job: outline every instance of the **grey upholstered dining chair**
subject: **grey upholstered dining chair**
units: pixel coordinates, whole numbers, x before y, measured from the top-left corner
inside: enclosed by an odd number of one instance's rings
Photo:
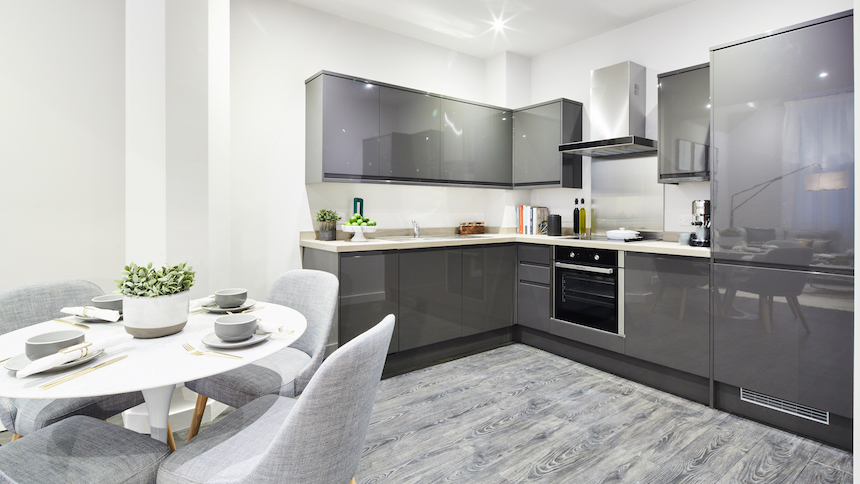
[[[388,315],[378,324],[338,349],[324,361],[299,399],[268,395],[259,398],[227,415],[162,462],[156,481],[161,484],[220,483],[345,484],[353,482],[360,461],[378,387],[394,327],[395,315]]]
[[[62,419],[75,415],[84,415],[100,419],[105,419],[145,402],[141,391],[116,395],[67,399],[18,399],[0,398],[0,421],[6,429],[13,432],[13,441]],[[98,286],[90,282],[82,280],[62,280],[24,285],[0,291],[0,334],[64,316],[60,311],[62,307],[90,305],[92,297],[105,294]]]
[[[25,484],[29,483],[52,484],[86,483],[91,484],[112,484],[119,483],[146,484],[155,482],[159,464],[171,452],[166,444],[122,427],[86,416],[75,416],[63,420],[33,433],[25,438],[0,447],[0,484]]]
[[[211,398],[233,407],[238,408],[266,394],[294,397],[301,393],[322,362],[330,333],[335,309],[337,304],[339,284],[338,279],[332,274],[315,270],[298,269],[283,274],[275,282],[266,297],[266,301],[286,306],[303,313],[307,321],[307,328],[304,334],[292,345],[252,364],[246,365],[232,371],[185,383],[186,387],[199,394],[188,435],[188,441],[198,433],[207,399]]]

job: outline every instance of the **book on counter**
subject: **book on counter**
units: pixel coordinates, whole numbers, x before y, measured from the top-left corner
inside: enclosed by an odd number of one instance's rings
[[[518,223],[518,234],[536,234],[547,235],[547,223],[549,212],[548,208],[544,207],[525,205],[521,205],[517,207]]]

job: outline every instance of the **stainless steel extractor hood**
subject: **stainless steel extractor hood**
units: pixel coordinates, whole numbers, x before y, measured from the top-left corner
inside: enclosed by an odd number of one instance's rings
[[[573,142],[560,145],[558,151],[592,157],[625,156],[640,156],[657,152],[657,144],[655,140],[645,138],[645,67],[628,61],[591,72],[590,112],[591,126],[590,141]]]

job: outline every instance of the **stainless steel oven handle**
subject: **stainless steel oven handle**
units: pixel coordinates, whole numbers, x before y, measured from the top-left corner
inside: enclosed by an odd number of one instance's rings
[[[555,262],[555,267],[580,271],[587,272],[605,274],[612,274],[616,271],[612,268],[605,268],[563,263],[559,262]]]

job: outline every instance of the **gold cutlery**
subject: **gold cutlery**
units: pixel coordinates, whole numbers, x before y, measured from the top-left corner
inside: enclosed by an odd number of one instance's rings
[[[104,367],[127,357],[129,355],[124,355],[91,367],[87,368],[39,386],[39,390],[45,390],[83,375],[91,372],[97,369]]]
[[[187,343],[183,343],[182,345],[185,350],[189,353],[196,356],[201,356],[205,354],[210,354],[225,357],[237,359],[242,359],[242,357],[240,356],[223,353],[212,351],[203,351],[195,349],[194,347]]]
[[[13,357],[7,357],[7,358],[0,360],[0,363],[2,363],[6,361],[11,359]]]
[[[63,323],[82,328],[83,329],[90,329],[89,326],[73,322],[58,318],[54,318],[53,321],[59,322]]]

